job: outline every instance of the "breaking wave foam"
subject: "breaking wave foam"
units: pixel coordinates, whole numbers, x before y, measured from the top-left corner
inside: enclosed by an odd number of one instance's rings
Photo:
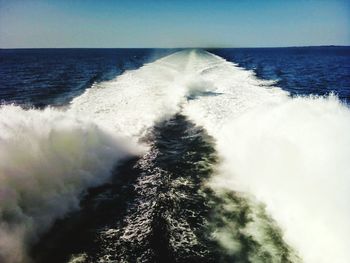
[[[140,138],[157,122],[168,118],[179,111],[197,124],[203,126],[217,141],[217,149],[222,158],[222,163],[212,181],[213,188],[227,188],[250,195],[266,205],[266,209],[282,228],[285,238],[298,252],[306,262],[343,262],[350,257],[346,248],[350,243],[350,211],[345,206],[350,197],[346,187],[350,185],[350,173],[346,160],[350,153],[350,110],[334,96],[324,97],[290,97],[288,92],[273,86],[274,82],[258,79],[252,71],[241,69],[236,65],[208,52],[194,50],[190,51],[186,50],[168,56],[146,65],[137,70],[127,72],[114,80],[95,86],[73,101],[71,107],[73,111],[86,113],[103,126],[124,132],[131,137]]]
[[[137,141],[145,135],[148,129],[152,127],[156,123],[171,117],[180,109],[181,101],[185,99],[186,88],[183,84],[185,80],[187,69],[190,68],[192,57],[191,53],[186,53],[182,56],[170,55],[164,59],[160,59],[152,63],[147,64],[136,70],[128,71],[111,81],[95,84],[82,95],[74,99],[70,106],[70,110],[76,113],[87,115],[92,118],[100,125],[115,132],[119,132],[133,138]]]
[[[133,152],[130,147],[121,142],[121,140],[107,133],[89,121],[64,112],[60,112],[49,108],[43,111],[35,110],[24,110],[17,106],[8,105],[0,107],[0,261],[8,263],[21,262],[28,262],[27,251],[28,245],[37,240],[38,236],[49,228],[57,218],[61,218],[68,212],[78,208],[80,199],[86,189],[103,183],[110,178],[111,172],[117,161],[121,160]]]
[[[297,98],[273,105],[263,105],[233,120],[228,121],[216,136],[218,140],[217,147],[224,160],[222,164],[220,175],[213,179],[213,183],[220,187],[228,187],[236,190],[250,193],[265,204],[267,210],[282,227],[287,241],[294,246],[306,262],[346,262],[350,257],[348,247],[350,243],[350,211],[348,205],[350,198],[348,188],[350,184],[350,179],[348,159],[350,155],[350,110],[334,97],[327,98]]]
[[[350,171],[348,161],[350,154],[350,109],[335,96],[321,97],[290,97],[288,93],[270,85],[274,83],[257,79],[253,72],[242,69],[213,55],[211,59],[217,62],[211,70],[206,69],[207,65],[203,65],[203,69],[198,75],[199,81],[212,84],[204,86],[204,90],[209,91],[217,96],[200,96],[188,102],[183,111],[192,121],[204,127],[217,140],[217,149],[222,159],[217,175],[212,178],[211,185],[216,189],[229,189],[250,194],[259,201],[265,204],[267,210],[282,228],[285,238],[298,252],[305,262],[346,262],[350,257],[348,247],[350,243],[350,211],[348,207],[350,179]]]
[[[95,84],[82,95],[74,99],[65,113],[50,109],[42,111],[26,110],[13,106],[2,106],[0,116],[0,257],[10,259],[6,262],[19,262],[24,254],[13,251],[24,251],[26,244],[51,225],[55,219],[78,207],[79,198],[86,188],[106,181],[115,162],[131,151],[110,133],[119,134],[139,141],[154,124],[180,112],[197,124],[203,126],[216,140],[218,152],[222,159],[220,166],[211,181],[211,186],[218,191],[228,189],[249,195],[266,205],[266,209],[282,228],[285,238],[298,252],[305,262],[345,262],[350,256],[348,248],[350,244],[350,211],[347,206],[350,196],[350,172],[347,160],[350,155],[350,110],[334,96],[324,97],[303,97],[291,98],[287,92],[273,86],[273,82],[259,79],[253,73],[208,52],[196,51],[182,51],[145,65],[139,69],[126,72],[113,80]],[[227,240],[226,236],[217,237],[224,247],[235,244],[236,240]]]

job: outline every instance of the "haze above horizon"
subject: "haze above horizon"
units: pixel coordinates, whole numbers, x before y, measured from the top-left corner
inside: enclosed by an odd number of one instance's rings
[[[168,0],[132,1],[80,1],[60,1],[20,0],[8,1],[0,0],[0,48],[148,48],[217,47],[275,47],[298,46],[341,45],[350,45],[350,2],[343,0],[313,0],[279,1],[275,0],[261,1],[256,0],[240,1],[211,1],[207,0],[197,1],[172,1]]]

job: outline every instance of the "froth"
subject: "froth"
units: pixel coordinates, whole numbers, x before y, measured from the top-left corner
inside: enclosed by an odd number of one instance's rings
[[[296,98],[280,104],[261,106],[235,120],[229,121],[217,136],[218,140],[218,149],[224,159],[220,175],[213,179],[213,183],[220,186],[251,193],[259,200],[265,203],[268,211],[283,228],[286,239],[296,248],[306,262],[346,262],[350,255],[347,248],[350,243],[350,212],[348,207],[350,178],[348,159],[350,155],[350,110],[333,96],[326,98]]]
[[[226,188],[247,193],[267,205],[267,210],[283,229],[286,240],[295,247],[306,262],[344,262],[348,257],[346,246],[350,246],[349,229],[350,212],[346,207],[346,202],[350,197],[346,189],[349,184],[350,175],[346,160],[349,155],[349,108],[341,103],[335,96],[325,97],[307,97],[291,98],[288,93],[274,86],[274,82],[258,79],[255,74],[208,52],[193,50],[178,52],[149,64],[137,70],[128,72],[114,80],[94,87],[73,101],[71,107],[72,111],[86,113],[103,126],[119,131],[138,139],[157,122],[180,111],[198,125],[202,126],[217,140],[217,149],[223,160],[218,173],[212,180],[213,187]],[[323,254],[319,253],[321,247]]]
[[[346,262],[350,256],[347,248],[350,244],[350,211],[347,204],[350,195],[347,189],[350,185],[350,172],[348,162],[350,154],[350,109],[335,96],[321,97],[299,97],[293,98],[270,82],[258,79],[253,72],[242,69],[231,63],[222,60],[200,74],[200,79],[207,81],[206,89],[217,95],[209,96],[199,96],[189,101],[183,108],[183,113],[196,123],[204,127],[216,139],[218,152],[223,161],[211,183],[215,189],[226,188],[255,196],[257,200],[266,204],[266,209],[282,228],[286,240],[298,251],[305,262]]]
[[[287,92],[273,86],[273,82],[258,79],[252,71],[243,70],[219,57],[204,51],[181,51],[146,65],[137,70],[129,71],[113,80],[95,84],[82,95],[74,99],[66,113],[51,109],[42,111],[26,110],[13,106],[2,106],[0,110],[0,260],[11,263],[25,261],[26,246],[51,225],[55,219],[78,207],[80,198],[86,188],[103,183],[108,179],[114,164],[132,151],[111,134],[121,134],[137,141],[156,123],[167,118],[180,111],[198,125],[203,126],[216,141],[216,146],[222,162],[210,185],[219,192],[224,188],[245,193],[266,204],[267,211],[282,228],[286,240],[298,251],[305,262],[346,262],[350,257],[348,248],[350,244],[350,211],[348,207],[350,179],[348,160],[350,153],[350,109],[334,96],[324,97],[303,97],[291,98]],[[234,246],[237,242],[219,234],[218,239],[225,246]]]
[[[26,255],[27,245],[36,240],[39,234],[48,229],[57,218],[63,217],[66,213],[79,207],[79,201],[86,188],[98,185],[109,179],[112,170],[117,161],[129,155],[133,151],[118,139],[102,130],[90,121],[82,119],[70,114],[51,109],[47,109],[43,111],[33,110],[26,111],[16,106],[1,106],[0,111],[0,261],[8,263],[29,261]]]

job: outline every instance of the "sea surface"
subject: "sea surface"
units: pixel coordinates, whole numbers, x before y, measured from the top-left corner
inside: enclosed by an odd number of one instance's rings
[[[348,262],[350,241],[350,165],[350,47],[319,47],[203,49],[0,49],[0,262],[8,263],[39,262],[251,262]]]

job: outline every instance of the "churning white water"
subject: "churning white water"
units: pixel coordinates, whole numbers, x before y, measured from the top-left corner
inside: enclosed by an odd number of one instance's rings
[[[93,123],[85,119],[49,108],[43,111],[35,110],[24,110],[17,106],[8,105],[0,107],[0,262],[27,262],[27,245],[36,241],[39,235],[50,227],[57,218],[61,218],[68,212],[78,208],[80,199],[86,188],[103,184],[110,176],[112,170],[116,163],[135,151],[115,136],[102,130]]]
[[[206,55],[209,61],[203,65],[203,70],[197,74],[201,82],[211,83],[204,88],[219,95],[199,97],[195,100],[190,100],[184,109],[185,114],[196,123],[205,127],[210,134],[217,140],[217,149],[223,160],[217,175],[213,177],[212,184],[215,189],[226,188],[251,194],[266,205],[266,209],[281,226],[286,239],[298,252],[305,262],[348,262],[350,255],[348,248],[350,244],[350,211],[348,203],[350,199],[350,167],[349,163],[350,149],[350,109],[333,95],[326,97],[289,97],[287,93],[277,88],[269,87],[269,83],[257,79],[252,72],[241,69],[217,57]],[[218,63],[208,71],[208,64],[214,64],[213,60]]]
[[[56,219],[64,216],[67,212],[78,208],[80,198],[86,188],[98,185],[107,181],[116,162],[131,153],[135,152],[132,141],[138,141],[154,124],[180,112],[198,125],[203,126],[216,141],[216,148],[221,158],[221,163],[210,183],[214,190],[228,189],[244,193],[265,204],[267,211],[283,230],[285,239],[298,253],[305,262],[347,262],[350,257],[350,210],[348,204],[350,200],[350,166],[348,162],[350,154],[350,108],[339,101],[336,96],[322,97],[290,97],[288,93],[274,86],[272,82],[258,79],[252,71],[243,70],[234,64],[207,52],[193,50],[178,52],[132,71],[128,71],[113,80],[95,84],[82,95],[74,99],[66,112],[53,109],[40,110],[25,110],[15,106],[2,106],[0,110],[0,260],[11,263],[26,261],[26,246],[37,238],[39,234],[48,229]],[[236,242],[218,237],[226,247]],[[124,136],[123,143],[115,135]]]

